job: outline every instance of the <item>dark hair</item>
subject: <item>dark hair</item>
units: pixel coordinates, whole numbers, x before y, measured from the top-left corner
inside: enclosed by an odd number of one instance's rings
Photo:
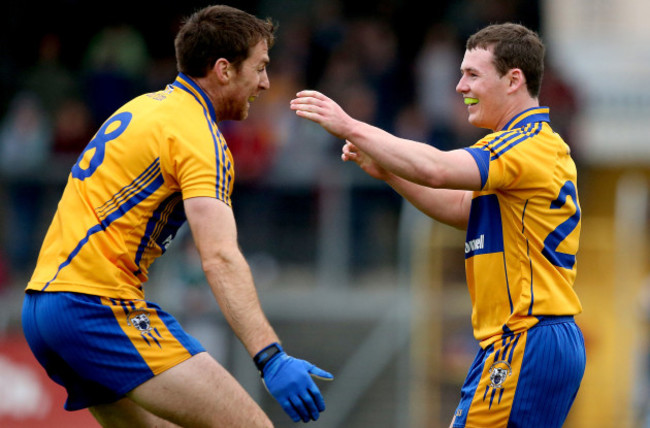
[[[274,42],[274,32],[276,27],[269,18],[263,20],[238,9],[223,5],[216,5],[204,8],[194,13],[184,22],[175,39],[175,48],[178,71],[193,77],[204,77],[219,58],[225,58],[238,68],[249,55],[249,50],[262,40],[266,40],[270,49]]]
[[[526,79],[527,90],[531,96],[538,97],[544,72],[544,63],[545,47],[537,33],[521,25],[512,23],[490,25],[478,31],[467,40],[466,50],[481,49],[491,49],[493,54],[495,68],[501,77],[509,70],[515,68],[521,69]]]

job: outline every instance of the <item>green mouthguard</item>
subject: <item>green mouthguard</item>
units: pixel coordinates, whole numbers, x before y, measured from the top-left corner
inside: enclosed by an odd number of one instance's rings
[[[466,105],[470,105],[478,103],[478,99],[474,98],[466,97],[465,99],[464,97],[464,102]]]

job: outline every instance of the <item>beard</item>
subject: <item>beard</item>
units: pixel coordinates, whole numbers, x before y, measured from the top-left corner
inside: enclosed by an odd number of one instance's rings
[[[248,117],[250,106],[248,99],[241,99],[233,100],[226,106],[222,110],[222,114],[219,120],[231,120],[240,121],[245,119]]]

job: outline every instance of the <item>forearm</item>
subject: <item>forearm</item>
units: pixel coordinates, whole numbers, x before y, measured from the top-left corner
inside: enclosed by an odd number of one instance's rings
[[[419,185],[408,181],[394,175],[391,175],[385,180],[392,188],[419,210],[435,220],[459,229],[466,229],[469,218],[469,209],[471,204],[472,192],[468,191],[451,189],[436,189],[429,187]]]
[[[347,129],[346,139],[350,141],[369,156],[383,168],[395,175],[413,183],[429,187],[445,187],[445,169],[441,151],[426,144],[397,137],[381,129],[366,123],[352,119]]]
[[[242,254],[238,251],[233,250],[228,254],[222,254],[209,261],[203,262],[203,267],[207,280],[224,316],[234,332],[243,344],[252,357],[260,350],[271,343],[279,341],[278,337],[271,326],[263,312],[249,267]]]
[[[316,122],[333,135],[350,142],[375,161],[379,167],[388,172],[419,185],[436,188],[479,190],[482,184],[478,167],[472,156],[464,150],[441,151],[427,144],[400,138],[369,124],[352,118],[335,102],[317,91],[306,90],[299,92],[290,105],[297,115]]]

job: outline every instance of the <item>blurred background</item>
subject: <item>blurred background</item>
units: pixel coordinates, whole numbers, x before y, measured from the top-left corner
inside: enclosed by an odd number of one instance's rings
[[[650,28],[644,20],[650,12],[650,4],[644,0],[441,0],[425,7],[415,0],[253,0],[224,2],[262,17],[270,16],[280,24],[269,70],[271,88],[254,103],[247,121],[219,124],[236,159],[236,180],[233,198],[241,246],[251,265],[265,311],[281,337],[287,351],[335,373],[336,381],[321,385],[329,409],[314,426],[335,428],[448,427],[459,398],[459,389],[477,349],[470,327],[470,303],[464,280],[463,233],[435,223],[402,202],[392,190],[338,159],[342,142],[289,111],[289,101],[300,88],[317,88],[336,100],[355,117],[395,133],[445,149],[467,146],[486,133],[468,126],[461,97],[455,93],[465,38],[486,24],[507,21],[520,22],[538,31],[548,46],[548,60],[540,101],[551,108],[552,126],[570,145],[578,166],[583,223],[577,287],[585,312],[576,318],[586,337],[588,364],[582,386],[566,427],[650,427],[648,322],[650,318],[650,283],[648,273],[648,207],[650,111]],[[64,391],[47,379],[25,345],[20,326],[21,297],[72,164],[102,122],[122,104],[140,93],[162,89],[176,77],[173,38],[181,20],[208,1],[37,1],[4,4],[0,40],[0,427],[94,427],[88,412],[63,412]],[[292,424],[264,389],[248,355],[227,327],[206,285],[186,225],[163,260],[154,264],[146,295],[176,316],[238,379],[280,427]]]

